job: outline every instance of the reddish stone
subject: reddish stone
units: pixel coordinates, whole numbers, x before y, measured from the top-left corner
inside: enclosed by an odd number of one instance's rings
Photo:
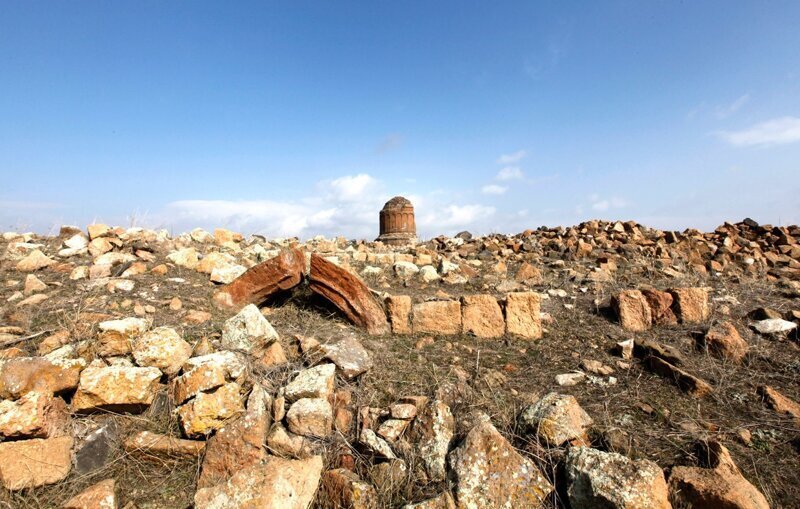
[[[311,290],[327,299],[339,309],[356,325],[366,329],[369,334],[383,334],[388,332],[389,328],[384,310],[373,296],[367,286],[354,275],[320,256],[311,254],[310,286]]]
[[[301,282],[305,264],[304,253],[297,248],[283,251],[277,256],[251,268],[224,288],[215,294],[214,299],[219,306],[224,307],[241,308],[248,304],[259,304],[280,290],[287,290],[296,286]]]
[[[670,293],[652,289],[642,289],[641,292],[644,296],[650,308],[653,322],[657,325],[672,325],[677,324],[677,319],[671,308],[673,303],[673,297]]]

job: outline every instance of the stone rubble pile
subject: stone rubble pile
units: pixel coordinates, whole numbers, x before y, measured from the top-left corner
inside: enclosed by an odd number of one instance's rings
[[[199,229],[173,238],[165,231],[90,225],[86,231],[63,226],[57,239],[17,233],[4,233],[1,264],[12,279],[4,282],[0,334],[0,484],[13,493],[58,483],[86,474],[84,457],[94,441],[117,440],[126,454],[147,460],[196,459],[200,465],[193,501],[196,508],[307,508],[321,498],[337,507],[370,508],[381,506],[381,489],[357,473],[356,457],[374,478],[395,477],[400,485],[413,477],[440,489],[436,496],[406,508],[458,507],[539,508],[564,498],[572,508],[769,507],[766,497],[741,473],[724,444],[704,441],[700,463],[664,469],[649,459],[635,459],[602,448],[596,438],[595,421],[573,395],[550,391],[521,408],[513,431],[479,411],[470,414],[444,392],[401,395],[387,407],[353,397],[360,379],[375,370],[372,352],[353,335],[322,343],[311,337],[287,337],[257,305],[282,293],[305,288],[329,302],[351,323],[374,338],[392,342],[391,335],[473,336],[479,338],[541,340],[545,334],[542,300],[551,298],[570,309],[575,299],[562,288],[544,288],[544,265],[578,285],[604,285],[629,268],[634,274],[653,269],[674,278],[688,274],[764,277],[791,294],[800,294],[800,228],[761,226],[747,220],[708,233],[659,231],[630,222],[589,221],[575,227],[531,230],[515,235],[437,237],[431,241],[397,248],[359,241],[248,238],[221,228],[209,233]],[[752,347],[731,321],[713,321],[709,288],[677,285],[663,292],[650,287],[617,291],[610,302],[623,332],[637,334],[687,324],[703,327],[695,348],[725,362],[745,363]],[[634,359],[697,399],[710,396],[717,388],[689,371],[684,353],[639,334],[618,346],[625,362]],[[75,328],[35,332],[11,323],[16,315],[66,297],[65,283],[103,312],[76,310]],[[181,431],[170,434],[141,431],[119,438],[112,429],[98,428],[84,437],[75,431],[75,420],[110,412],[144,419],[145,413],[160,411],[176,419]],[[63,507],[114,508],[124,487],[110,477],[63,501]],[[750,322],[757,333],[784,338],[796,333],[800,312],[776,314],[765,311]],[[800,404],[766,384],[757,392],[774,414],[800,422]],[[169,288],[192,284],[195,278],[215,287],[207,298],[167,296]],[[614,367],[585,358],[580,367],[592,376],[613,378]],[[188,332],[219,317],[221,325],[212,338],[199,339]],[[156,311],[166,309],[179,318],[185,329],[163,325]],[[582,372],[560,375],[560,386],[576,385],[587,376]],[[550,454],[531,455],[526,443]],[[367,283],[393,292],[373,291]]]

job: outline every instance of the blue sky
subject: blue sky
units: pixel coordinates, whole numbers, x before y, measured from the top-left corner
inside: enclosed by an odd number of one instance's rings
[[[765,224],[800,223],[800,2],[655,2],[206,2],[4,1],[0,11],[0,229],[48,231],[61,224],[105,223],[169,228],[176,233],[196,227],[226,226],[247,233],[310,236],[318,234],[373,238],[377,233],[377,213],[384,200],[401,193],[414,201],[421,236],[460,231],[513,233],[543,225],[567,225],[593,218],[633,220],[665,229],[704,228],[749,216]]]

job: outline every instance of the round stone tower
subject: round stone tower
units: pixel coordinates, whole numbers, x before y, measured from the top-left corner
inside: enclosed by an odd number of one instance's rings
[[[384,206],[379,215],[380,221],[380,235],[377,240],[390,245],[399,245],[414,244],[416,241],[416,229],[413,206],[410,201],[405,198],[400,196],[396,196],[387,202]]]

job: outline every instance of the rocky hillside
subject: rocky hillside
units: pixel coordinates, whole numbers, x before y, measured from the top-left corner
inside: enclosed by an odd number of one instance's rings
[[[663,232],[630,222],[587,222],[574,227],[530,230],[517,235],[440,237],[402,249],[347,239],[269,239],[217,229],[212,234],[199,229],[173,238],[167,232],[93,224],[85,230],[66,226],[54,237],[8,232],[0,245],[0,507],[141,508],[529,508],[745,508],[800,507],[800,365],[797,333],[800,316],[800,228],[763,226],[749,220],[708,231]]]

